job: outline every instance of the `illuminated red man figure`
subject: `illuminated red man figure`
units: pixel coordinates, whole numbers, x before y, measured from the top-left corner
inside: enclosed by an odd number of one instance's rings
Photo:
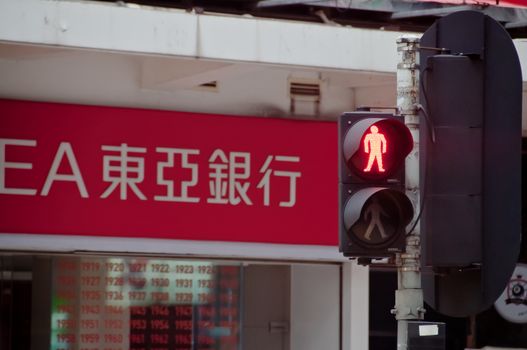
[[[382,153],[386,153],[387,143],[384,134],[380,133],[377,126],[374,125],[370,127],[371,133],[367,134],[364,140],[364,147],[365,153],[369,153],[369,157],[367,165],[363,172],[370,172],[374,161],[376,161],[379,172],[385,172],[383,165]]]

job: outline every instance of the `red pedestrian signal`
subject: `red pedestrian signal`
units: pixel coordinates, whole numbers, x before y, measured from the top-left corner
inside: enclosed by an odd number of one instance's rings
[[[413,140],[410,132],[406,126],[402,122],[391,115],[370,113],[359,113],[360,117],[354,114],[355,117],[347,120],[343,128],[347,127],[345,135],[341,135],[344,139],[342,149],[346,162],[347,168],[352,172],[351,176],[356,176],[364,180],[385,180],[393,176],[403,168],[404,160],[413,148]]]
[[[378,258],[385,257],[404,250],[406,231],[406,227],[413,217],[413,206],[404,192],[404,160],[413,148],[413,140],[410,132],[403,122],[401,117],[383,113],[358,112],[343,114],[339,120],[340,186],[340,249],[346,257]]]
[[[367,172],[372,172],[372,167],[375,161],[377,168],[378,173],[385,172],[383,165],[383,156],[387,151],[387,142],[385,137],[383,133],[379,131],[378,127],[373,124],[370,128],[370,133],[364,135],[364,151],[368,156],[368,162],[365,169],[362,171]]]

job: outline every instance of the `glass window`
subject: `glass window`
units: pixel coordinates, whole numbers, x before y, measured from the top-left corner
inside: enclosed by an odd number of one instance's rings
[[[52,257],[51,350],[65,350],[80,347],[84,349],[120,349],[125,348],[141,350],[146,349],[238,349],[240,341],[240,287],[241,271],[239,263],[221,263],[139,258],[74,258]]]
[[[192,259],[187,260],[152,257],[119,257],[64,255],[16,255],[0,255],[0,349],[63,350],[216,350],[259,349],[293,350],[328,339],[336,346],[328,348],[338,350],[340,342],[339,265],[268,263]],[[335,295],[320,295],[315,277],[322,272],[326,281],[335,283],[334,288],[324,284],[325,291]],[[333,321],[324,323],[326,331],[317,325],[318,318]],[[309,336],[315,329],[321,329],[311,343]],[[321,300],[330,301],[330,307],[319,306]],[[315,317],[309,325],[310,309]]]

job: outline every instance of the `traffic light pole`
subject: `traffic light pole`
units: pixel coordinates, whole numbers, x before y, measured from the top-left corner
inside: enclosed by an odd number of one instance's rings
[[[406,239],[406,249],[404,253],[397,254],[396,259],[398,278],[398,288],[395,295],[395,307],[392,311],[396,318],[398,323],[397,350],[408,350],[407,330],[409,320],[422,320],[424,316],[423,297],[423,292],[421,288],[421,274],[420,257],[421,251],[419,222],[416,221],[421,210],[419,194],[419,118],[418,114],[419,96],[419,37],[405,35],[397,39],[397,49],[399,59],[397,69],[397,106],[399,114],[403,116],[405,123],[412,135],[414,142],[413,149],[406,159],[405,171],[406,193],[415,208],[414,220],[407,226],[413,229]]]

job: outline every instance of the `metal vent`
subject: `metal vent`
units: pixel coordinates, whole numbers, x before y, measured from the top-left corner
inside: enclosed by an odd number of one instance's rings
[[[304,81],[289,81],[289,93],[291,98],[294,99],[312,101],[320,101],[320,85],[319,81],[312,81],[308,82]]]
[[[308,116],[318,117],[320,110],[321,92],[319,79],[313,79],[297,78],[291,79],[290,77],[289,82],[290,112],[291,115]]]

